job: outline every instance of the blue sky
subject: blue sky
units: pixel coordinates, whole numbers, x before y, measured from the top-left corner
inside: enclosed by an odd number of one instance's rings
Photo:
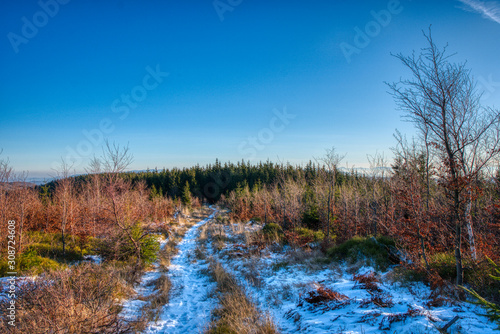
[[[2,1],[0,15],[1,98],[0,103],[0,147],[16,171],[29,171],[31,176],[48,176],[63,158],[73,163],[75,173],[81,172],[92,155],[100,155],[104,138],[129,147],[135,158],[129,169],[180,167],[221,161],[258,160],[288,161],[297,165],[323,155],[326,149],[334,145],[340,153],[347,153],[344,163],[357,166],[367,166],[366,154],[383,153],[389,158],[395,128],[412,136],[412,125],[403,122],[384,84],[410,75],[389,53],[409,53],[426,45],[421,32],[431,25],[435,42],[441,45],[448,43],[456,61],[466,61],[485,92],[483,103],[488,105],[500,106],[500,69],[498,65],[500,26],[500,1],[453,0],[439,1],[250,1],[246,0],[194,1],[131,1],[42,0],[38,1]],[[366,34],[365,39],[355,40],[359,30]],[[358,48],[346,56],[346,45]]]

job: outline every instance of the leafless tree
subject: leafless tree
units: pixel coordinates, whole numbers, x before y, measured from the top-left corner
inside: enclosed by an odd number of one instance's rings
[[[381,218],[384,212],[386,218],[390,206],[387,185],[386,179],[391,171],[388,171],[388,163],[386,158],[383,153],[376,152],[374,155],[366,155],[370,166],[370,174],[371,182],[370,186],[371,192],[371,199],[367,202],[368,208],[367,212],[369,212],[371,217],[372,232],[376,237],[379,232],[379,225],[383,225],[387,230],[387,221],[384,223]],[[381,208],[382,203],[385,207]],[[385,212],[384,211],[380,209],[385,209]]]
[[[342,155],[336,152],[335,146],[330,148],[328,150],[327,148],[325,156],[320,158],[315,159],[325,167],[322,177],[327,187],[326,205],[327,209],[326,228],[327,236],[327,240],[330,240],[330,230],[331,224],[332,208],[335,204],[335,193],[336,181],[338,172],[338,168],[342,160],[345,158],[346,154]]]
[[[0,217],[2,222],[7,221],[7,211],[8,205],[7,203],[8,199],[7,192],[9,187],[9,183],[13,176],[13,170],[10,164],[8,159],[1,158],[0,161]],[[0,150],[0,154],[3,152]]]
[[[101,174],[103,172],[101,162],[101,160],[96,157],[93,157],[90,162],[88,167],[85,169],[89,176],[89,180],[87,184],[88,195],[90,204],[90,212],[92,224],[93,236],[96,237],[96,228],[97,222],[101,208],[102,187]]]
[[[480,103],[481,94],[476,90],[476,83],[465,63],[452,63],[445,47],[441,49],[437,47],[433,40],[430,32],[424,35],[429,45],[418,55],[405,56],[401,54],[394,55],[411,71],[413,78],[389,84],[390,91],[396,102],[409,121],[414,122],[420,131],[426,130],[425,136],[433,148],[440,163],[441,181],[450,194],[455,236],[455,255],[457,271],[457,284],[463,283],[462,255],[462,227],[466,226],[469,238],[470,249],[472,258],[476,257],[471,211],[474,181],[477,175],[498,155],[500,147],[500,112],[491,108],[483,107]]]
[[[62,159],[59,167],[56,171],[57,177],[55,196],[56,200],[61,208],[61,219],[60,224],[62,245],[63,251],[63,255],[65,255],[66,247],[66,230],[69,222],[72,217],[73,210],[72,203],[74,192],[74,181],[70,174],[72,166]]]
[[[108,210],[110,211],[113,223],[122,231],[133,246],[136,254],[136,264],[139,268],[141,252],[141,239],[145,237],[147,233],[143,233],[139,236],[134,236],[132,231],[133,227],[136,222],[131,219],[131,214],[128,204],[131,200],[126,196],[130,195],[132,186],[129,181],[125,180],[119,175],[126,170],[133,161],[133,157],[129,151],[129,146],[122,147],[115,143],[110,143],[106,140],[102,158],[98,161],[94,161],[94,169],[97,166],[102,166],[103,176],[103,187],[109,206]]]

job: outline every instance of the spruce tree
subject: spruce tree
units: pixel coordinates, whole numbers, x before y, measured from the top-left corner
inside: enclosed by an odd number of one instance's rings
[[[191,205],[191,197],[190,186],[188,181],[186,181],[182,193],[181,200],[184,205],[190,207]]]

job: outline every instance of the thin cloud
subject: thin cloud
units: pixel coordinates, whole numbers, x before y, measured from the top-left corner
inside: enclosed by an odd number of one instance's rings
[[[494,1],[469,0],[468,0],[457,0],[464,4],[464,9],[474,12],[480,13],[483,17],[491,20],[495,22],[500,24],[500,2]]]

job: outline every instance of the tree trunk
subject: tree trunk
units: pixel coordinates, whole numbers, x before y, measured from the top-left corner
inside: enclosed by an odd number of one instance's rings
[[[472,223],[472,217],[471,213],[472,207],[472,192],[470,188],[468,188],[466,192],[466,198],[465,215],[465,219],[468,235],[470,247],[471,256],[474,261],[476,261],[477,257],[475,245],[475,241]]]
[[[330,192],[330,188],[329,190],[327,204],[327,240],[330,240],[330,203],[331,199]]]
[[[454,190],[454,199],[455,203],[454,207],[455,229],[455,250],[456,270],[457,274],[456,283],[458,285],[463,285],[463,268],[462,264],[461,243],[461,237],[462,229],[459,208],[459,194],[458,190]]]

